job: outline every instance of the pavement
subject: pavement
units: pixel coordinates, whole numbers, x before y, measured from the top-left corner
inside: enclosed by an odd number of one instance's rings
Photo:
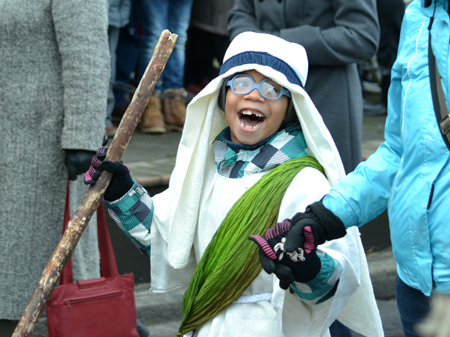
[[[138,126],[131,139],[122,159],[130,168],[133,177],[151,192],[166,189],[174,165],[177,149],[181,134],[174,132],[158,135],[143,134]],[[177,291],[167,294],[154,294],[149,291],[150,283],[145,282],[135,284],[135,295],[137,318],[150,329],[150,337],[175,337],[182,316],[181,307],[183,291]],[[379,250],[373,247],[367,251],[367,258],[375,295],[380,312],[386,337],[398,337],[403,336],[400,320],[396,305],[394,288],[396,273],[396,268],[389,243],[386,248]],[[363,139],[362,143],[363,157],[366,158],[376,150],[383,140],[384,127],[386,115],[382,113],[374,113],[373,110],[364,115]],[[33,336],[48,337],[45,317],[42,317],[36,327]],[[353,336],[357,337],[362,336],[353,332]]]

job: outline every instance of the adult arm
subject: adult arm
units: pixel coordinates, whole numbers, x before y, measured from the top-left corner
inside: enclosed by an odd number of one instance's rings
[[[53,21],[58,51],[61,56],[62,78],[64,90],[64,122],[61,143],[62,149],[70,149],[97,150],[101,145],[104,132],[107,96],[110,70],[107,28],[108,21],[107,14],[107,0],[94,1],[70,0],[54,0],[52,4]]]
[[[309,63],[313,65],[336,66],[348,64],[369,59],[374,55],[378,47],[379,29],[375,0],[333,0],[322,2],[323,6],[329,6],[329,9],[313,9],[313,15],[318,15],[314,18],[301,17],[305,12],[300,10],[301,4],[295,1],[284,0],[285,4],[280,17],[275,20],[270,16],[279,15],[270,12],[267,2],[259,2],[255,0],[238,0],[235,6],[229,13],[229,24],[228,28],[232,39],[241,32],[248,31],[263,32],[276,35],[289,41],[303,45],[307,51]],[[332,13],[333,17],[326,23],[320,19],[320,16],[328,15]],[[319,24],[301,24],[312,20]],[[290,23],[295,20],[299,25]]]

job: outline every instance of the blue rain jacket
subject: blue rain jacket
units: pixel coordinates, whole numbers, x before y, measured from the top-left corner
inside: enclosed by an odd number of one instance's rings
[[[426,295],[430,295],[432,291],[450,294],[450,152],[442,138],[435,115],[430,88],[428,64],[428,26],[433,13],[435,4],[425,8],[424,1],[415,0],[407,7],[403,21],[397,59],[392,70],[392,81],[388,95],[388,115],[385,127],[385,141],[367,161],[362,163],[340,183],[335,186],[323,201],[325,206],[341,218],[346,227],[363,225],[388,209],[392,246],[399,276],[409,286],[420,290]],[[434,22],[431,30],[433,51],[436,57],[444,93],[448,108],[450,101],[449,47],[450,35],[448,5],[448,0],[437,2]]]

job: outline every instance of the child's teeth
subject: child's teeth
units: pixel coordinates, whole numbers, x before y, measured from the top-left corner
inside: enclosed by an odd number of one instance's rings
[[[252,129],[260,124],[259,122],[255,127],[254,125],[254,127],[250,125],[247,125],[245,124],[243,119],[241,117],[239,120],[242,127],[246,129]]]
[[[254,115],[258,117],[264,117],[264,115],[260,113],[254,113],[251,111],[242,111],[242,114],[245,115]]]
[[[247,129],[254,129],[258,127],[261,123],[262,122],[260,122],[254,126],[248,125],[243,124],[242,119],[241,121],[241,126]]]
[[[253,126],[249,125],[246,125],[244,121],[244,118],[239,118],[239,122],[240,124],[243,128],[251,130],[256,128],[262,123],[261,121],[257,123],[257,124]],[[242,111],[242,116],[245,115],[254,115],[258,117],[264,117],[264,115],[260,113],[254,113],[250,111]]]

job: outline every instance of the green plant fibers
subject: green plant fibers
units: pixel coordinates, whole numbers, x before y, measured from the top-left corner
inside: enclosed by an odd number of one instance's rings
[[[323,173],[323,169],[314,157],[304,156],[287,161],[264,176],[254,185],[243,194],[230,210],[210,242],[197,266],[189,286],[184,295],[182,308],[183,312],[183,317],[177,337],[181,337],[186,333],[197,328],[239,298],[243,292],[259,274],[262,268],[259,262],[258,253],[258,246],[249,240],[249,236],[256,234],[264,236],[266,230],[276,224],[281,201],[288,186],[299,171],[308,166],[318,169]]]

